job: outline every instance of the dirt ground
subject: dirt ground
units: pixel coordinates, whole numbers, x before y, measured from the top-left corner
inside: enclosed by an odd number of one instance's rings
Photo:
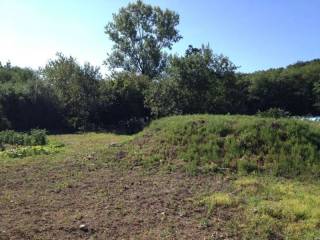
[[[0,240],[37,239],[155,239],[237,239],[237,237],[226,233],[226,223],[229,218],[227,211],[216,212],[209,217],[205,208],[195,202],[195,198],[209,192],[221,190],[228,184],[227,180],[217,176],[193,177],[180,173],[147,172],[139,168],[127,170],[111,167],[101,164],[101,159],[103,155],[95,157],[77,154],[71,156],[61,155],[64,161],[55,161],[41,165],[39,161],[24,162],[20,164],[4,164],[0,169]]]

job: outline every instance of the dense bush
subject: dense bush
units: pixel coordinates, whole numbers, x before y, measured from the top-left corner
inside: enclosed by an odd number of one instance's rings
[[[266,172],[277,175],[290,176],[307,173],[311,175],[320,175],[319,151],[320,147],[320,127],[300,120],[263,118],[257,117],[233,116],[190,115],[166,118],[155,121],[134,140],[136,148],[131,152],[130,159],[144,165],[163,165],[167,167],[181,166],[189,172],[194,173],[201,171],[207,172],[227,169],[231,171],[260,172]]]
[[[0,130],[11,129],[22,131],[29,130],[33,128],[38,128],[55,130],[63,128],[61,110],[56,100],[56,97],[45,82],[40,79],[39,73],[29,69],[13,67],[9,64],[2,67],[0,63]]]
[[[94,128],[98,124],[96,114],[99,103],[98,96],[99,98],[99,82],[101,79],[99,69],[87,63],[82,66],[72,57],[67,57],[60,53],[58,53],[56,59],[50,60],[42,71],[43,80],[47,83],[48,88],[53,92],[60,110],[61,110],[61,115],[66,128],[70,130],[89,130]]]
[[[141,130],[144,124],[142,124],[150,115],[150,111],[145,105],[144,99],[145,97],[145,91],[148,89],[151,82],[149,78],[145,76],[136,74],[123,72],[123,73],[114,74],[111,78],[106,81],[101,83],[100,92],[100,99],[99,114],[101,125],[106,127],[112,125],[116,127],[125,128],[130,132],[134,132],[136,129]],[[136,128],[138,124],[140,127]]]
[[[319,114],[319,98],[320,68],[320,59],[307,62],[299,62],[296,64],[290,65],[286,68],[272,69],[265,71],[260,71],[243,76],[244,81],[248,81],[249,90],[247,106],[248,104],[249,113],[254,113],[259,110],[264,111],[270,108],[280,108],[290,112],[294,115]]]
[[[0,145],[6,144],[15,145],[33,146],[40,145],[45,145],[47,142],[46,130],[34,129],[28,133],[24,133],[16,132],[12,130],[1,131],[0,134]]]

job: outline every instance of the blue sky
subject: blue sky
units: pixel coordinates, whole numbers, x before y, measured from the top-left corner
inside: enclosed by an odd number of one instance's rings
[[[180,14],[180,23],[178,27],[184,38],[174,46],[173,51],[182,54],[190,43],[195,46],[209,43],[215,53],[222,53],[228,56],[236,65],[241,66],[240,71],[247,72],[274,67],[282,67],[300,60],[309,60],[320,57],[320,0],[199,0],[195,1],[171,0],[145,0],[145,2],[174,10]],[[53,58],[58,51],[75,57],[82,63],[87,61],[100,67],[112,45],[104,33],[104,27],[112,18],[112,13],[116,12],[121,6],[125,6],[129,1],[119,0],[0,0],[0,61],[5,62],[9,60],[15,65],[37,68],[45,65],[49,58]],[[101,70],[106,71],[104,65]]]

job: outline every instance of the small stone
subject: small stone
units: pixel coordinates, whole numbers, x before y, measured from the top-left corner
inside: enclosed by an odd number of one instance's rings
[[[87,225],[85,224],[81,224],[79,227],[79,228],[81,231],[88,232],[89,230]]]
[[[120,147],[121,145],[122,144],[115,142],[113,142],[108,145],[111,147]]]
[[[181,217],[184,217],[186,215],[185,212],[181,211],[177,214]]]

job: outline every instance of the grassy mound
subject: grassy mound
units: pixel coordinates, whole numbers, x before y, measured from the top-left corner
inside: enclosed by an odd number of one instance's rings
[[[319,157],[320,141],[320,128],[315,124],[292,119],[278,119],[249,116],[190,115],[192,116],[178,116],[166,118],[155,121],[135,138],[128,155],[132,163],[148,167],[161,166],[171,169],[182,168],[193,175],[202,172],[227,171],[252,172],[267,172],[275,175],[290,176],[305,174],[320,175],[320,161]]]

